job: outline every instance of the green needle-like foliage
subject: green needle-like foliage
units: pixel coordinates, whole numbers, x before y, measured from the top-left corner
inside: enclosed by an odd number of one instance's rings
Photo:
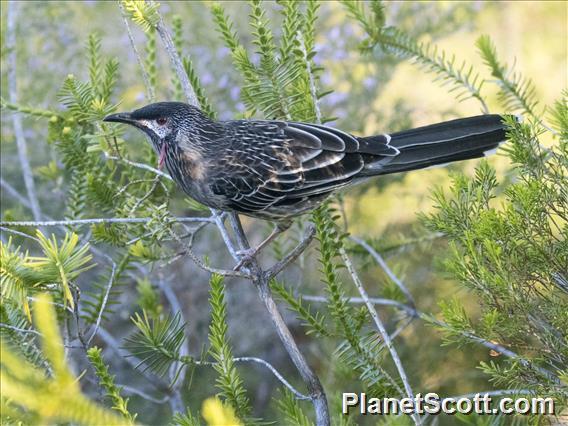
[[[247,396],[241,379],[235,367],[233,359],[232,351],[227,333],[228,329],[226,318],[226,311],[227,307],[224,295],[224,286],[223,277],[214,273],[210,280],[210,295],[209,300],[211,308],[211,321],[209,329],[209,337],[210,347],[209,352],[216,362],[213,367],[218,373],[216,384],[220,391],[221,395],[229,405],[233,407],[237,415],[240,419],[244,419],[250,412],[249,400]]]
[[[152,284],[148,279],[143,279],[138,282],[137,288],[138,294],[138,304],[142,310],[148,314],[150,318],[159,318],[161,315],[163,310],[163,306],[160,301],[160,295],[156,288]]]
[[[153,91],[155,92],[157,84],[157,71],[156,62],[157,58],[156,51],[156,30],[152,28],[146,31],[147,43],[146,41],[145,50],[146,56],[144,62],[148,75],[149,83]]]
[[[159,3],[153,1],[137,0],[120,0],[124,8],[129,14],[132,20],[142,28],[145,32],[149,32],[154,27],[158,24],[160,18],[158,12],[160,5]]]
[[[377,41],[384,49],[402,58],[410,58],[423,67],[426,71],[437,75],[436,81],[440,82],[442,86],[448,86],[450,93],[455,91],[457,100],[461,101],[473,98],[483,102],[481,91],[484,81],[474,69],[472,65],[468,65],[465,61],[457,62],[455,55],[449,55],[444,51],[431,44],[418,42],[410,37],[410,36],[395,28],[389,28],[380,34]]]
[[[86,265],[91,261],[92,256],[89,252],[89,245],[86,244],[81,247],[77,248],[79,238],[77,234],[66,234],[64,239],[60,246],[54,235],[51,239],[46,238],[41,231],[37,230],[37,237],[45,257],[29,257],[28,264],[31,268],[41,272],[41,280],[44,282],[58,282],[62,285],[63,298],[73,309],[74,301],[71,289],[72,281],[76,278],[83,272],[91,268],[94,265]]]
[[[313,426],[313,423],[306,415],[301,409],[297,400],[293,394],[287,390],[282,392],[282,394],[280,398],[276,400],[278,410],[285,418],[284,422],[285,424],[301,426]]]
[[[265,7],[262,2],[254,0],[250,2],[249,22],[252,29],[252,41],[259,59],[257,66],[253,63],[246,49],[233,29],[233,24],[220,4],[215,3],[211,9],[218,30],[225,44],[231,51],[234,64],[244,80],[244,84],[241,96],[251,116],[257,111],[261,111],[266,119],[291,119],[309,121],[317,121],[313,103],[318,100],[313,98],[310,85],[317,81],[319,69],[312,65],[316,13],[318,6],[317,2],[309,2],[305,13],[301,14],[297,2],[283,2],[284,29],[278,50],[275,38],[266,15]],[[306,60],[310,61],[311,73],[308,72]],[[301,50],[303,42],[305,52]]]
[[[370,11],[368,11],[364,2],[353,0],[341,0],[351,16],[363,27],[368,37],[361,45],[363,52],[369,52],[377,46],[387,52],[397,56],[402,59],[411,59],[426,71],[436,75],[436,81],[440,81],[442,86],[447,86],[450,92],[455,92],[457,100],[462,101],[472,98],[477,99],[482,105],[485,110],[487,109],[481,90],[485,80],[481,78],[472,65],[468,65],[465,61],[457,63],[455,55],[448,55],[445,51],[430,43],[419,42],[410,35],[395,27],[385,27],[385,18],[384,7],[381,1],[375,0],[371,2]]]
[[[288,289],[281,283],[274,281],[271,284],[271,289],[282,299],[289,304],[289,309],[293,311],[298,315],[298,319],[303,320],[303,325],[307,327],[306,333],[309,334],[314,333],[321,336],[329,336],[330,332],[327,328],[325,321],[326,319],[322,313],[317,311],[313,313],[309,305],[306,306],[301,296],[294,295],[292,291]]]
[[[62,242],[58,242],[53,234],[50,240],[44,236],[42,232],[37,230],[37,239],[44,256],[36,256],[22,255],[18,246],[14,250],[10,241],[6,244],[0,243],[1,264],[0,268],[1,276],[0,281],[2,288],[2,297],[15,302],[21,307],[24,314],[31,320],[28,302],[28,297],[48,284],[57,282],[60,286],[64,301],[72,307],[74,306],[74,298],[71,290],[72,282],[83,272],[89,269],[94,265],[88,265],[92,258],[89,252],[89,244],[78,247],[79,237],[74,233],[66,234]]]
[[[4,99],[5,98],[0,97],[0,108],[22,113],[27,115],[44,118],[56,118],[59,116],[56,112],[49,110],[32,107],[18,104],[11,103]]]
[[[95,370],[101,386],[105,389],[107,397],[111,400],[113,404],[112,408],[117,411],[126,419],[133,423],[134,423],[136,416],[131,414],[128,410],[128,399],[124,399],[121,395],[121,388],[117,386],[114,381],[114,377],[109,372],[109,370],[102,357],[102,352],[100,348],[94,347],[87,351],[87,356]]]
[[[18,356],[3,341],[1,346],[0,371],[2,386],[2,412],[3,422],[6,417],[14,421],[20,420],[27,424],[37,424],[70,423],[86,425],[131,425],[131,421],[117,416],[92,402],[82,394],[77,378],[73,376],[67,365],[64,354],[63,342],[58,332],[56,315],[51,305],[51,298],[41,293],[34,305],[34,322],[42,337],[42,352],[54,371],[51,378],[27,361]]]
[[[0,279],[1,293],[3,300],[11,300],[21,307],[23,312],[30,321],[31,319],[31,313],[28,301],[28,295],[39,280],[33,269],[28,266],[29,260],[27,254],[22,255],[19,247],[13,248],[11,238],[6,245],[3,241],[0,241]]]
[[[183,63],[184,69],[194,89],[201,108],[210,118],[215,119],[216,117],[216,113],[206,96],[196,71],[191,60],[187,57],[183,59]]]
[[[488,35],[483,35],[476,42],[476,46],[480,54],[486,65],[490,68],[492,77],[496,78],[496,82],[500,89],[499,95],[499,99],[504,108],[508,111],[512,111],[519,110],[527,113],[535,117],[537,116],[535,109],[538,103],[536,99],[535,87],[530,79],[525,78],[520,74],[499,61],[495,46]]]
[[[499,184],[494,170],[485,162],[478,167],[474,179],[455,175],[450,197],[439,189],[434,194],[436,213],[423,217],[427,226],[448,236],[451,244],[451,253],[444,265],[477,299],[482,309],[480,320],[474,321],[468,317],[460,301],[442,304],[443,317],[448,326],[439,326],[447,341],[462,344],[476,341],[475,336],[498,343],[518,353],[518,358],[505,361],[506,367],[496,363],[482,364],[482,369],[491,376],[496,385],[530,390],[540,395],[554,396],[558,401],[568,401],[568,391],[562,380],[568,360],[565,342],[568,338],[568,282],[565,275],[568,270],[568,193],[566,187],[568,172],[568,154],[565,121],[559,120],[561,135],[558,145],[545,153],[539,143],[539,136],[542,132],[538,124],[522,124],[508,118],[510,144],[505,149],[519,172],[517,181],[505,188],[503,201],[497,206],[493,201]],[[555,116],[561,117],[566,115],[566,105],[563,101],[556,104]]]
[[[39,368],[40,367],[48,371],[50,368],[46,361],[37,344],[37,335],[31,326],[29,318],[25,316],[19,306],[15,306],[13,299],[3,298],[3,302],[0,306],[0,322],[3,326],[0,326],[0,338],[3,343],[13,348],[19,348],[19,353],[25,360]]]
[[[185,413],[176,413],[171,420],[170,425],[181,426],[201,426],[202,424],[198,416],[193,414],[188,408]]]
[[[82,313],[82,319],[89,324],[95,324],[97,321],[100,314],[101,318],[105,322],[112,315],[119,305],[119,299],[121,292],[121,288],[124,284],[124,276],[131,265],[132,258],[129,253],[125,253],[113,272],[113,266],[108,266],[106,274],[101,274],[94,284],[92,289],[82,295],[81,303],[83,308]],[[108,286],[111,287],[107,298],[106,295]]]
[[[338,217],[335,211],[330,207],[329,203],[325,203],[313,212],[312,219],[316,227],[316,237],[320,244],[319,250],[322,280],[326,286],[326,290],[328,294],[328,308],[335,322],[337,334],[344,339],[337,349],[336,353],[341,361],[355,369],[359,373],[361,378],[369,387],[369,393],[375,395],[390,395],[400,392],[400,388],[386,372],[381,365],[382,357],[382,345],[375,332],[364,335],[360,335],[362,323],[356,310],[348,303],[343,284],[338,274],[338,270],[343,267],[338,260],[345,236],[339,229],[335,221]]]
[[[185,343],[184,329],[185,325],[181,319],[181,314],[179,313],[172,317],[158,318],[149,318],[147,313],[143,310],[143,315],[135,314],[132,320],[138,331],[126,339],[126,346],[133,356],[139,357],[141,361],[138,367],[141,367],[142,371],[150,370],[161,376],[166,374],[174,361],[178,361],[181,346]]]
[[[367,2],[364,2],[356,0],[341,0],[341,2],[353,19],[359,22],[369,37],[371,42],[375,42],[380,36],[384,26],[386,18],[385,13],[384,6],[380,0],[373,0],[369,2],[371,11],[367,10]]]
[[[182,19],[181,15],[174,15],[172,19],[173,35],[172,37],[174,45],[179,56],[183,57],[182,50],[183,42]],[[173,88],[173,100],[183,101],[183,92],[180,80],[176,76],[172,78]]]

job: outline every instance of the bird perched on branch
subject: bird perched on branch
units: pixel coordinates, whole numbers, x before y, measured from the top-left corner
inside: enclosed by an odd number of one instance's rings
[[[283,228],[296,216],[315,208],[333,192],[375,176],[424,168],[446,163],[482,157],[495,150],[506,139],[505,128],[500,115],[484,115],[454,120],[394,133],[363,137],[358,137],[337,129],[321,125],[288,121],[254,120],[214,121],[194,106],[178,102],[158,102],[133,111],[108,115],[104,121],[130,124],[146,133],[159,157],[159,167],[165,166],[171,176],[186,194],[203,204],[212,208],[275,221]]]

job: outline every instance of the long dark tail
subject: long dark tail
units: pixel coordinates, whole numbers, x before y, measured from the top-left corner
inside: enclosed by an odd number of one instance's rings
[[[447,163],[477,158],[492,154],[500,144],[506,140],[506,127],[503,123],[503,117],[499,115],[482,115],[473,117],[458,119],[399,132],[390,135],[390,145],[399,150],[400,154],[390,160],[385,158],[375,162],[371,161],[366,166],[363,173],[368,175],[385,174],[414,170]],[[372,144],[374,137],[362,138]]]

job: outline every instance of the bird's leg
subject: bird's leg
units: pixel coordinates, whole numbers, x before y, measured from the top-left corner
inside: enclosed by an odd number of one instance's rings
[[[251,261],[261,250],[272,242],[276,238],[282,233],[287,230],[291,227],[292,223],[291,221],[278,221],[275,225],[270,235],[266,238],[256,247],[238,251],[237,253],[241,258],[237,265],[233,268],[235,271],[238,270]]]

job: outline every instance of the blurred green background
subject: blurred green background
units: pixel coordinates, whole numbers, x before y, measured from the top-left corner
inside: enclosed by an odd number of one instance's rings
[[[479,105],[474,99],[459,103],[429,75],[414,65],[377,52],[365,57],[356,49],[364,33],[337,2],[323,2],[317,24],[318,31],[316,63],[325,68],[321,81],[322,89],[335,91],[321,101],[324,114],[337,118],[329,124],[362,136],[396,130],[479,113]],[[568,3],[561,1],[513,1],[512,2],[385,2],[389,25],[396,25],[423,41],[431,41],[485,72],[473,43],[483,33],[491,36],[502,59],[534,81],[541,108],[552,103],[567,82]],[[57,106],[57,91],[68,73],[86,78],[85,44],[89,33],[95,31],[102,36],[102,54],[120,59],[120,110],[129,110],[147,104],[142,78],[115,2],[26,2],[18,2],[17,54],[19,103],[42,107]],[[475,160],[441,169],[426,170],[373,180],[343,195],[349,230],[353,235],[378,239],[386,244],[402,240],[427,239],[384,252],[389,264],[408,286],[420,310],[436,314],[438,301],[456,297],[466,301],[469,295],[443,273],[439,264],[448,246],[443,238],[431,238],[417,222],[417,212],[432,211],[431,190],[437,186],[448,186],[450,171],[473,172]],[[432,391],[447,396],[492,389],[477,367],[480,360],[493,359],[487,349],[480,347],[441,347],[440,335],[416,319],[395,341],[415,390]],[[161,9],[167,19],[178,13],[184,21],[185,52],[191,55],[209,99],[224,119],[241,117],[245,109],[239,98],[239,78],[214,28],[207,2],[163,2]],[[294,380],[296,372],[282,349],[251,284],[234,280],[228,286],[230,332],[236,353],[264,357]],[[189,322],[192,353],[198,354],[206,336],[208,321],[206,277],[191,264],[177,262],[169,270],[157,272],[153,279],[164,279],[171,274],[193,278],[177,282],[175,288]],[[56,158],[53,148],[46,144],[46,124],[33,118],[23,118],[42,209],[51,216],[59,219],[64,194],[58,180],[41,173],[41,168]],[[357,392],[359,384],[346,382],[334,367],[333,346],[312,341],[290,314],[295,336],[321,377],[332,401],[343,391]],[[24,193],[18,162],[10,113],[1,111],[1,178]],[[252,366],[239,366],[258,414],[270,418],[270,400],[278,383],[268,373]],[[316,264],[308,263],[287,273],[285,280],[307,294],[322,295]],[[202,400],[213,393],[213,370],[197,369],[186,397],[188,404],[197,408]],[[127,334],[130,315],[136,310],[135,282],[124,288],[123,306],[112,320],[116,334]],[[170,100],[173,92],[172,73],[158,41],[158,100]],[[384,273],[369,261],[362,276],[370,294],[376,296],[389,294]],[[248,5],[237,1],[223,3],[246,44]],[[30,218],[30,213],[5,191],[1,191],[2,216],[20,219]],[[143,418],[158,422],[165,410],[133,396],[131,406]],[[2,2],[2,98],[7,98],[5,31],[5,2]],[[509,179],[508,159],[498,155],[490,159],[501,181]],[[113,372],[121,383],[144,386],[118,364]],[[248,234],[258,241],[265,228],[250,218],[243,221]],[[138,133],[127,132],[128,150],[134,154],[145,141]],[[221,246],[220,241],[200,238],[200,251],[215,253]],[[268,7],[275,32],[279,31],[280,20],[275,3]],[[143,51],[144,35],[133,27],[139,50]],[[187,209],[178,190],[177,214],[183,214]],[[489,95],[491,112],[499,112],[495,98]],[[387,322],[395,317],[396,312],[383,309]],[[475,317],[476,307],[472,302],[467,307]]]

